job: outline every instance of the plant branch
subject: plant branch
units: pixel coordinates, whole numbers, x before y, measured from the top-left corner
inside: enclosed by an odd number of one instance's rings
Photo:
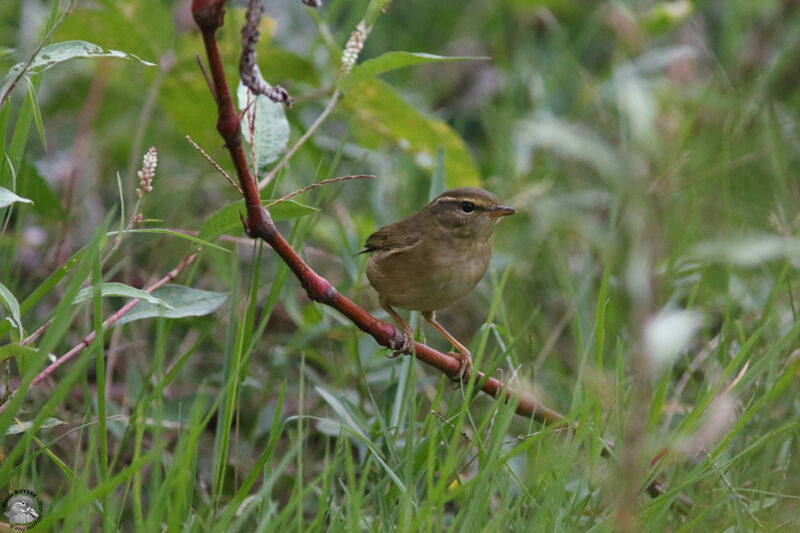
[[[27,71],[41,50],[45,46],[66,17],[70,15],[75,4],[76,0],[70,0],[64,11],[55,22],[38,44],[34,51],[10,84],[4,94],[0,96],[0,107],[9,98],[11,93],[19,81]]]
[[[330,99],[326,107],[323,111],[300,138],[285,155],[283,159],[258,183],[259,190],[265,188],[274,178],[278,171],[284,167],[289,160],[317,129],[334,109],[340,97],[340,92],[335,90]]]
[[[87,335],[75,346],[39,373],[30,384],[32,388],[50,375],[60,366],[89,346],[97,333],[93,331]],[[183,270],[196,259],[200,250],[186,257],[172,270],[144,291],[150,294],[158,288],[171,281]],[[142,300],[135,298],[129,301],[103,322],[102,327],[107,328],[115,323]],[[23,341],[23,345],[33,340],[47,329],[53,320],[47,322],[28,338]],[[14,394],[0,406],[0,413],[3,412],[15,395],[19,393],[19,388]]]
[[[239,187],[225,170],[200,146],[188,135],[184,136],[188,142],[193,145],[196,150],[200,152],[207,161],[232,185],[241,193],[243,192]]]
[[[308,266],[279,232],[267,210],[262,206],[258,184],[249,169],[241,141],[239,118],[232,103],[215,35],[218,28],[222,26],[224,13],[224,0],[192,0],[192,11],[194,19],[201,31],[204,43],[218,109],[217,128],[232,158],[247,207],[247,214],[243,221],[248,236],[260,239],[267,243],[287,265],[300,282],[310,299],[336,309],[363,331],[372,336],[379,345],[397,351],[403,346],[404,334],[393,325],[380,320],[338,292],[331,283]],[[470,376],[482,391],[495,398],[501,397],[507,402],[517,401],[516,413],[543,423],[570,427],[564,416],[538,402],[532,395],[512,389],[498,379],[475,370]],[[460,369],[460,360],[416,341],[411,351],[419,360],[455,379]],[[268,183],[309,137],[335,106],[339,93],[335,91],[325,110],[280,162],[261,183]],[[647,487],[651,494],[663,494],[664,489],[657,481]]]
[[[35,386],[52,373],[57,368],[87,347],[88,347],[95,337],[95,332],[92,331],[77,345],[60,357],[36,376],[32,382],[32,386]],[[192,263],[199,253],[195,252],[185,258],[172,270],[159,280],[145,290],[146,293],[151,293],[158,288],[171,281],[187,266]],[[135,298],[130,300],[117,311],[104,321],[102,325],[104,329],[112,325],[141,301],[141,299]]]
[[[267,210],[262,206],[259,190],[249,169],[241,141],[239,117],[234,108],[224,74],[223,66],[215,37],[216,30],[222,25],[224,12],[221,0],[193,0],[192,9],[195,20],[201,30],[218,108],[217,128],[232,158],[244,197],[247,210],[245,225],[248,236],[261,239],[271,246],[292,271],[312,300],[333,307],[353,322],[358,328],[372,336],[379,345],[396,351],[403,345],[404,333],[391,324],[380,320],[341,294],[325,279],[308,266],[279,232]],[[507,401],[518,400],[517,412],[545,423],[565,423],[562,415],[542,405],[530,395],[514,392],[497,379],[475,371],[475,378],[483,391],[494,397],[503,396]],[[436,368],[450,377],[455,377],[460,369],[460,360],[415,341],[413,351],[418,359]],[[286,161],[310,135],[328,114],[324,112],[287,155]],[[338,96],[336,92],[326,108],[328,113],[332,110]]]
[[[271,202],[265,206],[267,208],[289,199],[297,195],[305,192],[311,189],[321,187],[326,185],[332,183],[357,179],[373,179],[377,176],[371,175],[358,174],[354,175],[342,176],[327,179],[305,186]]]

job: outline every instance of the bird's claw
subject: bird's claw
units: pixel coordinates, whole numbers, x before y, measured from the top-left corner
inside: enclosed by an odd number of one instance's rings
[[[448,352],[448,355],[457,359],[460,361],[460,367],[456,375],[452,379],[459,381],[466,380],[472,372],[472,360],[469,352],[464,353],[460,352]]]
[[[387,355],[387,358],[392,359],[407,354],[411,354],[413,347],[414,343],[413,334],[413,330],[410,326],[406,325],[403,332],[403,341],[400,347],[392,352],[391,355]]]

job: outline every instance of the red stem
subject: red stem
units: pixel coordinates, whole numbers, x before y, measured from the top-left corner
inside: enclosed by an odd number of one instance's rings
[[[37,375],[32,382],[31,387],[34,387],[51,374],[60,366],[87,347],[88,347],[95,338],[96,332],[92,330],[82,341],[52,363]],[[159,280],[145,290],[145,292],[150,293],[172,280],[188,265],[197,257],[198,253],[193,253],[185,258],[172,270]],[[141,299],[133,298],[124,305],[116,312],[103,322],[102,327],[105,329],[111,326],[141,301]],[[48,322],[45,326],[50,326]]]
[[[380,320],[341,294],[323,277],[318,274],[305,263],[278,231],[269,214],[262,204],[256,181],[250,172],[241,141],[240,118],[233,106],[215,36],[216,30],[221,26],[223,14],[222,2],[209,0],[193,0],[192,8],[195,20],[202,32],[218,107],[217,128],[232,158],[247,207],[246,230],[250,237],[266,241],[289,267],[305,289],[310,299],[335,308],[354,323],[358,328],[372,336],[378,344],[394,350],[400,348],[403,342],[403,333],[393,325]],[[497,379],[476,372],[482,390],[495,398],[503,393],[507,402],[518,398],[517,413],[548,423],[564,422],[563,416],[539,404],[532,396],[512,391]],[[460,360],[417,342],[415,346],[416,358],[452,377],[456,376],[460,367]]]
[[[215,36],[216,30],[222,26],[225,0],[192,0],[193,16],[202,33],[218,108],[217,128],[232,158],[247,207],[247,219],[243,220],[247,234],[253,238],[259,238],[269,244],[294,273],[311,299],[334,308],[344,315],[363,331],[371,335],[378,344],[393,350],[399,349],[403,343],[403,333],[393,325],[378,319],[340,293],[324,278],[311,269],[299,256],[278,231],[269,214],[262,204],[256,181],[250,173],[241,142],[240,119],[233,106]],[[476,371],[476,378],[482,391],[493,397],[503,395],[506,402],[517,400],[516,414],[532,418],[543,423],[568,425],[562,415],[542,405],[531,395],[510,389],[500,381]],[[434,367],[452,378],[456,377],[460,367],[460,360],[417,342],[414,346],[415,357]],[[646,488],[652,496],[663,494],[664,487],[655,480]]]

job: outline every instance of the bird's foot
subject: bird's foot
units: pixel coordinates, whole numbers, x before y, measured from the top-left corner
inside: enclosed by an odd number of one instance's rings
[[[448,352],[448,355],[459,360],[461,364],[459,370],[453,379],[456,381],[466,380],[472,372],[472,360],[469,351],[463,352]]]
[[[414,333],[413,329],[408,324],[404,324],[403,341],[401,345],[397,350],[393,351],[391,355],[387,355],[387,358],[393,359],[399,356],[407,354],[411,354],[414,345],[414,341],[413,337]]]

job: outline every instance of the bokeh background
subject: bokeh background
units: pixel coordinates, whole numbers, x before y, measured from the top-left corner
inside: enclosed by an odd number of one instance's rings
[[[371,28],[360,62],[394,50],[475,58],[405,68],[367,79],[345,91],[335,110],[263,193],[273,199],[327,177],[373,173],[377,179],[338,182],[294,198],[318,212],[278,223],[307,261],[347,296],[384,318],[357,254],[369,233],[422,207],[441,186],[433,177],[438,156],[447,187],[479,184],[519,211],[496,230],[491,272],[469,297],[437,315],[457,337],[469,341],[481,368],[503,377],[581,426],[574,435],[543,428],[478,394],[467,395],[434,370],[407,358],[389,360],[374,342],[329,308],[313,303],[268,248],[255,247],[238,227],[214,242],[234,253],[209,249],[175,282],[228,296],[224,304],[200,317],[140,320],[108,330],[105,337],[106,395],[99,401],[93,350],[85,370],[64,381],[69,366],[27,393],[16,422],[34,419],[55,389],[65,394],[47,413],[61,424],[38,431],[38,441],[7,434],[0,455],[25,450],[0,471],[0,496],[14,488],[35,488],[63,529],[201,529],[215,525],[234,529],[505,530],[613,531],[631,526],[646,531],[790,531],[799,527],[797,292],[800,154],[800,4],[795,0],[671,1],[472,0],[461,2],[392,2]],[[70,60],[34,77],[40,117],[21,135],[27,84],[15,90],[3,118],[6,161],[1,185],[35,201],[1,211],[0,280],[20,302],[88,242],[110,212],[131,215],[141,158],[151,145],[159,151],[154,193],[142,199],[143,227],[201,232],[210,216],[238,199],[238,193],[185,139],[187,134],[232,175],[234,170],[215,128],[216,108],[195,56],[206,57],[186,0],[79,1],[52,35],[51,42],[81,39],[152,62],[106,58]],[[266,2],[257,59],[266,80],[287,88],[297,102],[286,112],[292,145],[323,111],[341,73],[341,52],[370,2],[333,0],[314,11],[299,2]],[[103,265],[104,279],[142,288],[171,270],[196,244],[159,233],[129,235]],[[27,0],[0,3],[0,74],[29,57],[45,32],[52,3]],[[219,39],[229,83],[235,92],[244,5],[230,3]],[[75,307],[51,351],[62,355],[94,328],[90,301]],[[22,318],[29,333],[52,317],[67,282],[52,287]],[[97,401],[107,404],[110,471],[98,451]],[[3,361],[1,393],[16,389],[23,363],[18,354]],[[669,492],[654,499],[638,491],[657,476]],[[422,328],[433,347],[449,349],[434,331]],[[108,298],[103,317],[118,309],[124,300]],[[692,508],[679,510],[678,493],[695,501]],[[660,463],[648,464],[666,445],[670,449]],[[18,343],[7,330],[2,343]],[[601,451],[616,442],[609,459]]]

